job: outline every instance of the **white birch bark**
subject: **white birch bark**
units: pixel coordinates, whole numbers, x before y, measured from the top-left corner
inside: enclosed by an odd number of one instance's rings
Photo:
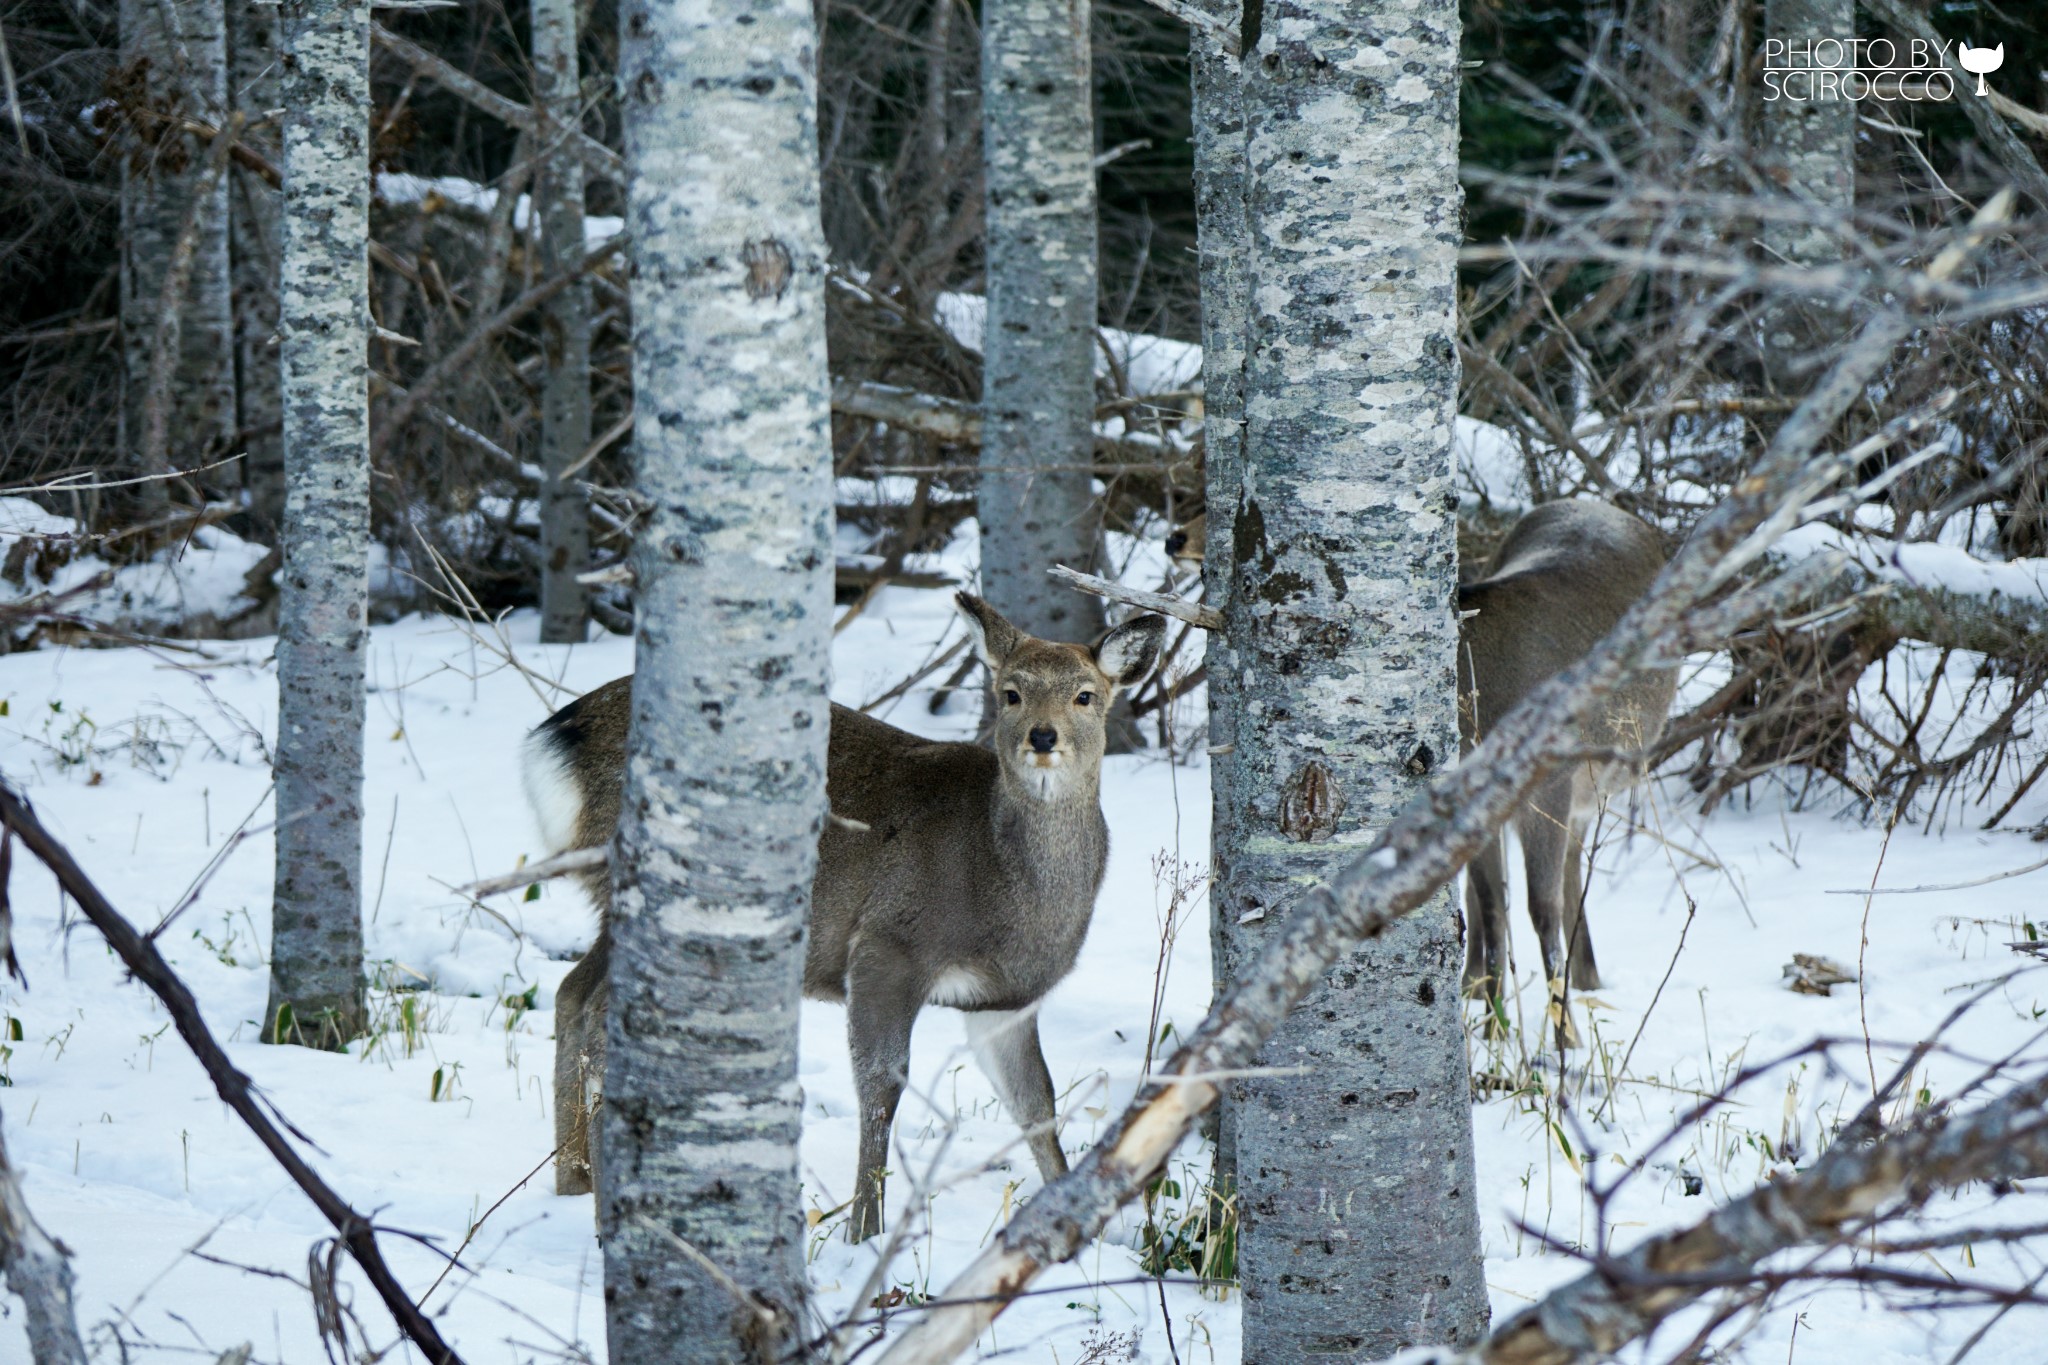
[[[1255,958],[1284,929],[1305,891],[1335,873],[1456,755],[1452,420],[1457,388],[1455,268],[1460,232],[1458,169],[1459,16],[1454,0],[1286,0],[1249,14],[1243,89],[1248,148],[1249,295],[1242,489],[1228,541],[1234,576],[1224,609],[1240,689],[1231,780],[1214,856],[1220,910],[1234,930],[1233,958]],[[1308,1073],[1231,1082],[1240,1202],[1245,1359],[1374,1356],[1420,1342],[1471,1342],[1487,1325],[1459,988],[1461,926],[1447,891],[1338,961],[1267,1045],[1262,1060]]]
[[[635,450],[646,513],[635,539],[637,657],[624,806],[616,844],[600,1180],[610,1360],[727,1362],[778,1359],[800,1326],[805,1287],[798,1168],[802,1099],[796,1063],[805,924],[824,807],[832,585],[830,443],[816,129],[816,38],[809,0],[700,0],[687,6],[627,0],[620,15],[634,338]]]
[[[579,485],[560,476],[579,461],[591,438],[591,402],[589,369],[590,285],[579,272],[576,281],[549,302],[541,316],[545,371],[542,385],[540,461],[544,474],[540,492],[541,574],[541,640],[552,643],[581,643],[587,634],[587,589],[576,577],[587,567],[589,548],[588,513]],[[579,270],[584,252],[584,178],[581,154],[573,135],[581,126],[577,0],[533,0],[531,20],[536,113],[542,118],[535,198],[540,226],[539,266],[544,278]]]
[[[281,7],[284,184],[280,263],[280,330],[286,499],[277,655],[280,707],[275,767],[278,818],[270,996],[265,1039],[334,1047],[357,1034],[362,1018],[361,821],[369,515],[367,355],[368,299],[368,0],[287,0]],[[286,1005],[295,1028],[279,1029]]]
[[[1760,104],[1768,175],[1814,215],[1807,221],[1767,220],[1761,234],[1766,255],[1776,264],[1821,265],[1841,260],[1851,239],[1850,218],[1854,210],[1856,105],[1814,72],[1790,82],[1790,90],[1806,98],[1764,98]],[[1856,35],[1854,0],[1765,0],[1765,37],[1786,42],[1790,51],[1839,58],[1833,70],[1845,71],[1854,67],[1848,40]],[[1796,391],[1800,363],[1839,337],[1844,320],[1839,311],[1785,302],[1766,311],[1763,329],[1764,365],[1776,388]]]
[[[277,535],[283,516],[282,398],[278,336],[279,192],[255,173],[239,167],[230,174],[229,204],[237,408],[242,435],[243,485],[253,523],[265,537]],[[275,165],[280,160],[276,128],[266,122],[280,107],[280,53],[277,38],[277,5],[263,0],[228,0],[229,108],[243,115],[243,138]]]
[[[181,117],[220,125],[229,103],[223,0],[122,0],[119,9],[122,67],[129,81],[132,137],[122,158],[120,307],[123,365],[122,430],[128,457],[144,475],[197,466],[225,451],[236,430],[226,177],[205,174],[206,143],[176,125]],[[185,287],[167,301],[164,290],[179,237],[193,235],[192,260]],[[160,344],[168,351],[170,383],[151,385],[152,360]],[[161,507],[169,487],[160,481],[137,487],[144,507]],[[153,403],[165,440],[149,441]]]
[[[1246,274],[1245,121],[1239,58],[1212,32],[1194,28],[1189,44],[1203,359],[1206,540],[1204,570],[1206,604],[1220,611],[1230,595],[1234,573],[1232,535],[1237,504],[1242,494],[1245,353],[1247,313]],[[1235,849],[1231,820],[1237,804],[1231,792],[1237,770],[1234,755],[1240,668],[1228,634],[1213,630],[1204,639],[1208,687],[1213,852]],[[1212,985],[1218,998],[1231,978],[1238,927],[1217,898],[1211,898]],[[1235,1144],[1228,1096],[1217,1105],[1215,1183],[1221,1195],[1235,1180]]]
[[[1104,625],[1100,602],[1050,582],[1045,571],[1057,562],[1085,570],[1094,562],[1097,530],[1089,462],[1093,444],[1097,228],[1089,0],[988,0],[982,15],[983,136],[986,184],[986,322],[984,342],[984,431],[978,504],[982,591],[989,604],[1027,634],[1055,640],[1088,640]]]

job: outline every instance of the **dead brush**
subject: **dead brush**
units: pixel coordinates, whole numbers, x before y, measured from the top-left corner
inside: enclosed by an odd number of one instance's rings
[[[380,1056],[388,1068],[432,1048],[430,1034],[448,1031],[426,977],[394,960],[371,964],[371,980],[366,995],[366,1032],[358,1055],[364,1062]]]

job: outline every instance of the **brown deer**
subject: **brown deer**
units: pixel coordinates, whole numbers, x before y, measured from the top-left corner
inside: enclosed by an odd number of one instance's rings
[[[1098,797],[1106,718],[1114,692],[1140,682],[1155,663],[1166,623],[1146,615],[1109,630],[1092,649],[1028,637],[971,594],[960,593],[956,602],[999,697],[993,752],[974,744],[929,741],[842,706],[832,707],[826,790],[832,814],[820,837],[804,977],[806,996],[845,1002],[861,1122],[857,1177],[848,1230],[855,1243],[881,1231],[889,1134],[906,1079],[912,1024],[928,1003],[964,1010],[970,1044],[1026,1138],[1042,1177],[1050,1182],[1068,1169],[1055,1130],[1054,1091],[1037,1035],[1036,1006],[1071,969],[1086,934],[1107,861],[1108,834]],[[606,684],[565,707],[531,733],[522,752],[525,784],[551,852],[607,845],[616,827],[623,793],[631,676]],[[601,916],[597,943],[563,981],[556,1004],[557,1193],[584,1193],[601,1180],[588,1123],[602,1092],[610,875],[600,868],[582,879]]]
[[[1457,588],[1460,612],[1477,613],[1462,622],[1458,660],[1459,722],[1463,752],[1470,753],[1492,725],[1539,685],[1586,655],[1645,591],[1666,562],[1660,540],[1648,524],[1603,502],[1571,500],[1541,504],[1519,518],[1479,577]],[[1622,761],[1585,762],[1552,773],[1534,788],[1512,818],[1522,849],[1530,913],[1559,1015],[1559,1037],[1569,1043],[1573,1035],[1565,1005],[1571,988],[1596,988],[1601,982],[1583,906],[1583,841],[1589,821],[1604,801],[1640,777],[1639,765]],[[1484,999],[1498,992],[1504,979],[1509,943],[1503,855],[1497,838],[1468,867],[1471,898],[1464,983],[1467,995]],[[1625,752],[1642,752],[1659,736],[1675,692],[1675,672],[1640,673],[1611,697],[1594,743]],[[1169,555],[1199,564],[1205,548],[1205,515],[1173,531],[1164,542]]]

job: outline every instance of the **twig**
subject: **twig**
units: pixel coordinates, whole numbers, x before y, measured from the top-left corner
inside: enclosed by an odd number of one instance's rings
[[[250,829],[250,823],[266,801],[270,800],[276,788],[274,783],[268,785],[219,850],[203,867],[174,905],[144,937],[153,942],[180,916],[197,901],[206,886],[244,840],[300,818],[311,812],[298,812],[272,824]]]
[[[626,235],[621,232],[585,254],[577,268],[533,286],[475,328],[465,340],[423,373],[381,425],[374,446],[379,450],[386,449],[427,398],[445,381],[465,370],[497,336],[560,293],[573,282],[598,267],[629,244]]]
[[[82,336],[110,333],[118,328],[119,320],[115,318],[106,318],[89,322],[75,323],[68,326],[16,333],[0,338],[0,345],[30,345],[48,341],[67,340]]]
[[[192,468],[115,480],[97,480],[89,482],[80,482],[67,478],[59,478],[46,483],[0,488],[0,495],[94,491],[133,486],[141,484],[188,477],[238,462],[245,457],[241,454],[235,454],[210,463]],[[181,512],[178,516],[189,515]]]
[[[2048,867],[2048,858],[2027,865],[1975,879],[1956,883],[1907,887],[1875,887],[1844,889],[1829,889],[1823,894],[1868,896],[1936,893],[1969,889],[2020,876]]]
[[[1217,631],[1223,628],[1223,616],[1213,608],[1168,595],[1123,586],[1097,576],[1083,573],[1061,564],[1047,570],[1048,574],[1073,589],[1146,610],[1171,616],[1204,630]]]
[[[97,928],[131,974],[161,1000],[178,1031],[207,1072],[221,1098],[242,1120],[329,1222],[398,1325],[434,1365],[463,1365],[460,1358],[406,1293],[383,1258],[370,1220],[357,1212],[318,1177],[257,1102],[257,1092],[247,1076],[235,1068],[208,1029],[193,995],[153,945],[120,915],[62,845],[52,837],[12,787],[0,781],[0,820],[49,868],[59,884]]]
[[[448,1274],[460,1264],[459,1257],[471,1243],[483,1225],[510,1197],[521,1189],[537,1174],[556,1158],[561,1149],[559,1144],[518,1181],[504,1192],[470,1227],[463,1240],[448,1257],[439,1275],[420,1296],[419,1302],[424,1305]]]
[[[511,872],[483,879],[453,889],[459,894],[475,898],[498,894],[543,881],[564,877],[604,866],[609,859],[609,849],[600,846],[567,851]]]
[[[497,93],[438,56],[373,22],[371,33],[373,43],[452,94],[513,128],[536,135],[543,122],[532,109]],[[624,184],[624,165],[621,156],[580,131],[573,131],[572,141],[588,168],[617,183]]]

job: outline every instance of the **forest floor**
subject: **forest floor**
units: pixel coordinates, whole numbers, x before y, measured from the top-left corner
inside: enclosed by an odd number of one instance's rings
[[[549,1079],[554,991],[594,926],[580,894],[563,881],[476,908],[450,888],[541,853],[516,777],[518,739],[569,695],[630,670],[630,641],[541,648],[530,613],[493,628],[417,616],[373,631],[368,731],[366,929],[378,1033],[343,1056],[258,1045],[272,869],[267,825],[275,682],[270,640],[166,649],[43,650],[0,657],[0,765],[126,916],[147,928],[205,884],[159,940],[236,1062],[318,1147],[312,1161],[333,1187],[384,1224],[461,1250],[462,1271],[413,1241],[386,1236],[386,1253],[471,1362],[603,1359],[603,1299],[591,1200],[553,1195]],[[1921,809],[1890,833],[1818,790],[1804,803],[1769,781],[1703,819],[1682,780],[1670,777],[1641,791],[1599,846],[1589,914],[1609,984],[1581,1003],[1587,1046],[1562,1071],[1543,1053],[1532,935],[1516,910],[1520,986],[1504,1041],[1470,1035],[1474,1073],[1490,1078],[1475,1112],[1486,1271],[1498,1317],[1584,1269],[1574,1250],[1684,1224],[1789,1166],[1807,1165],[1910,1045],[1980,995],[1906,1089],[1906,1106],[1951,1101],[1988,1058],[2040,1055],[2048,978],[2015,950],[2048,915],[2048,872],[1942,893],[1869,897],[1836,891],[1965,882],[2041,860],[2043,846],[2015,833],[2048,820],[2048,788],[2029,796],[1996,833],[1978,828],[1997,803]],[[199,1359],[246,1341],[261,1362],[324,1360],[304,1279],[327,1226],[223,1105],[156,1007],[28,857],[15,854],[13,939],[29,984],[1,983],[4,1133],[37,1218],[74,1251],[81,1317],[103,1360]],[[907,1320],[1040,1184],[945,1008],[919,1020],[890,1193],[896,1258],[842,1240],[856,1136],[841,1007],[807,1002],[803,1011],[804,1175],[817,1310],[826,1317]],[[1114,853],[1080,965],[1046,1002],[1041,1030],[1077,1154],[1132,1095],[1152,1039],[1195,1024],[1207,1006],[1207,785],[1198,735],[1186,734],[1176,762],[1157,752],[1108,760],[1103,787]],[[1143,1277],[1136,1251],[1145,1217],[1133,1211],[998,1322],[982,1353],[1045,1362],[1238,1360],[1239,1298]],[[1794,1289],[1760,1315],[1734,1310],[1718,1334],[1733,1360],[1876,1364],[1948,1360],[1997,1309],[1930,1313],[1906,1293],[1839,1282]],[[887,691],[959,634],[945,594],[887,589],[836,639],[834,697],[857,706]],[[2032,1250],[1990,1243],[1924,1258],[1927,1273],[2013,1286],[2043,1273]],[[1762,1075],[1622,1181],[1680,1115],[1741,1071],[1823,1037],[1841,1045]],[[1981,1188],[1935,1199],[1929,1223],[2048,1220],[2048,1195],[1993,1198]],[[932,736],[968,735],[980,702],[970,690],[934,716],[925,703],[945,668],[877,714]],[[2039,1316],[2022,1309],[1993,1324],[1970,1358],[1991,1362],[2041,1359]],[[1860,974],[1825,997],[1791,993],[1780,973],[1795,953],[1824,955]],[[1198,1198],[1209,1156],[1191,1141],[1157,1213],[1168,1226]],[[359,1276],[344,1270],[344,1295],[380,1345],[394,1333]],[[1707,1320],[1704,1308],[1661,1333],[1638,1358],[1670,1360]],[[27,1359],[20,1316],[9,1299],[0,1362]],[[971,561],[972,523],[948,555],[953,570]],[[1602,1221],[1586,1182],[1614,1187]],[[1143,555],[1131,578],[1158,582],[1159,563]],[[1710,667],[1688,681],[1690,695],[1717,683]],[[1948,664],[1959,697],[1971,663]],[[1198,725],[1199,695],[1176,718]]]

